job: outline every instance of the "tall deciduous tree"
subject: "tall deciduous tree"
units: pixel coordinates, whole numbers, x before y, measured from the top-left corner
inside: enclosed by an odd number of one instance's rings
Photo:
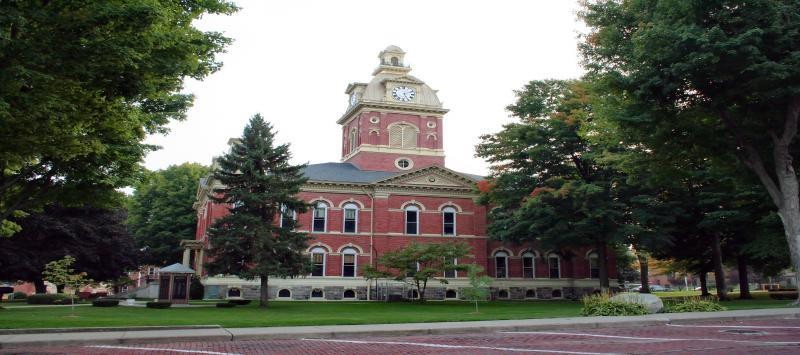
[[[23,227],[22,231],[8,238],[0,238],[0,279],[29,281],[34,283],[37,294],[46,292],[42,275],[43,267],[49,262],[60,259],[68,254],[77,260],[72,267],[79,272],[85,272],[89,278],[98,281],[115,280],[137,266],[136,251],[132,237],[128,233],[125,223],[126,214],[121,210],[108,210],[86,207],[70,207],[47,206],[42,212],[13,220]]]
[[[655,132],[666,139],[675,127],[684,126],[711,133],[696,143],[716,153],[736,156],[743,165],[755,174],[768,193],[781,219],[795,270],[800,270],[800,188],[794,160],[797,154],[796,141],[800,116],[800,4],[793,0],[700,1],[601,0],[586,2],[582,16],[590,30],[581,48],[589,74],[602,83],[607,94],[626,104],[626,108],[610,118],[622,127],[637,132],[634,136],[649,137]]]
[[[185,239],[193,239],[195,233],[197,220],[196,211],[191,207],[196,198],[198,182],[200,178],[206,176],[208,172],[208,168],[199,164],[189,163],[174,165],[165,169],[148,173],[142,181],[136,185],[133,195],[129,200],[128,207],[128,226],[136,241],[137,246],[142,252],[140,259],[141,264],[157,265],[161,266],[170,264],[180,260],[181,254],[180,240]]]
[[[306,234],[294,231],[293,225],[278,226],[277,219],[283,207],[299,212],[307,211],[307,204],[295,197],[306,180],[301,173],[306,165],[293,165],[289,163],[291,156],[288,144],[275,145],[273,127],[257,114],[251,118],[240,139],[233,142],[229,153],[217,159],[218,168],[214,172],[214,176],[223,187],[215,190],[214,200],[229,205],[229,214],[216,220],[209,231],[211,262],[208,266],[210,273],[232,274],[247,279],[260,278],[260,307],[266,307],[268,303],[268,280],[270,276],[287,277],[307,273],[311,260],[304,254],[309,238]],[[290,225],[295,221],[286,220]]]
[[[142,0],[108,1],[103,0],[69,1],[0,1],[0,233],[9,236],[20,229],[9,219],[17,210],[30,212],[50,202],[66,204],[84,201],[99,204],[112,197],[115,188],[130,186],[141,169],[140,162],[147,152],[157,147],[141,143],[147,134],[167,132],[167,122],[183,119],[193,97],[181,92],[184,77],[200,80],[221,67],[215,57],[230,40],[216,32],[204,32],[193,27],[193,21],[207,14],[231,14],[237,7],[224,0],[190,1]]]

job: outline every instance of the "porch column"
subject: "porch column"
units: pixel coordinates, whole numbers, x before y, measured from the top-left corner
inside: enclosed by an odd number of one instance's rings
[[[190,264],[190,254],[191,250],[189,248],[185,248],[183,253],[183,257],[182,264],[187,267],[190,267],[189,262]]]

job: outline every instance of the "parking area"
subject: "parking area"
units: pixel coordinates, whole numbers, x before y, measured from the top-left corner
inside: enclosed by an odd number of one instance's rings
[[[800,319],[791,319],[706,322],[686,324],[669,324],[632,328],[572,329],[540,331],[501,332],[421,336],[318,339],[255,340],[247,341],[175,343],[131,345],[93,345],[57,348],[24,348],[0,350],[4,354],[233,354],[369,354],[489,354],[512,353],[589,354],[697,353],[712,354],[800,354]]]

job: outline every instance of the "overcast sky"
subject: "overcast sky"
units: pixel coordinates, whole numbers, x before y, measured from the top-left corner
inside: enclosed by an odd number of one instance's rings
[[[558,0],[484,1],[406,0],[384,1],[334,1],[312,0],[275,1],[237,0],[241,10],[232,16],[208,16],[197,23],[198,28],[222,32],[235,40],[219,58],[224,64],[223,68],[200,82],[186,81],[185,90],[196,95],[186,121],[172,123],[170,134],[150,137],[147,142],[163,148],[148,155],[144,163],[148,169],[160,169],[187,161],[209,164],[213,157],[224,153],[228,138],[240,136],[249,117],[259,112],[278,129],[278,141],[290,143],[295,163],[316,163],[340,161],[341,130],[336,122],[349,104],[344,91],[349,82],[368,82],[378,62],[377,54],[388,45],[396,45],[407,51],[405,63],[414,69],[410,73],[437,90],[445,108],[450,110],[443,122],[446,165],[453,170],[478,174],[487,174],[487,164],[473,154],[481,134],[498,132],[505,123],[513,121],[504,107],[514,102],[514,91],[530,80],[554,78],[560,79],[577,78],[582,74],[577,51],[577,36],[584,26],[576,19],[577,1]]]

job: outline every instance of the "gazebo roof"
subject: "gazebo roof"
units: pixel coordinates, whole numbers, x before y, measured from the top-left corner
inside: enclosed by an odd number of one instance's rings
[[[159,272],[160,273],[185,274],[194,274],[195,272],[194,270],[180,263],[176,263],[169,266],[160,269]]]

